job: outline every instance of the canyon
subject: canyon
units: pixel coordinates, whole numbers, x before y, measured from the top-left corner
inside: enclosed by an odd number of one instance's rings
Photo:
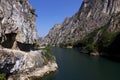
[[[119,51],[120,47],[120,41],[119,43],[120,37],[119,39],[120,35],[120,1],[118,0],[83,0],[83,2],[81,5],[81,6],[77,12],[71,17],[66,17],[64,21],[60,24],[55,24],[54,26],[44,38],[44,39],[41,40],[41,44],[40,45],[54,46],[61,47],[67,47],[80,48],[83,53],[86,53],[94,55],[101,55],[118,58],[120,57]]]

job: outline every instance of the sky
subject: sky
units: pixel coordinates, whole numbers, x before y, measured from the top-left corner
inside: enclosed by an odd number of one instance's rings
[[[42,37],[46,36],[51,28],[56,24],[59,24],[63,22],[66,17],[70,17],[74,15],[79,9],[82,2],[82,0],[29,0],[30,3],[35,10],[35,14],[36,13],[38,17],[36,19],[36,23],[37,31],[39,36]]]

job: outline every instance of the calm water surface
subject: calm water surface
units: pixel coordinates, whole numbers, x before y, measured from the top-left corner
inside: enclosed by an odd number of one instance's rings
[[[58,48],[54,48],[52,54],[56,56],[57,64],[58,62],[59,70],[55,73],[57,74],[51,75],[50,75],[46,77],[43,79],[41,80],[120,80],[120,63],[115,62],[108,60],[104,58],[99,57],[95,57],[84,54],[80,54],[79,51],[78,51],[74,49],[66,49]]]

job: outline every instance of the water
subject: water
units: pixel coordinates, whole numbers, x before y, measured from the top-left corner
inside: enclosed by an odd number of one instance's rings
[[[59,70],[55,73],[57,74],[51,75],[50,75],[44,78],[43,80],[120,80],[120,63],[114,62],[101,57],[97,57],[91,56],[84,54],[80,54],[79,51],[78,51],[74,49],[66,49],[58,48],[54,48],[53,51],[53,53],[56,57],[59,68]]]

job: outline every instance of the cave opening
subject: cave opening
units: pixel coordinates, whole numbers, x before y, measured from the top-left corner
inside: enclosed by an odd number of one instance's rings
[[[16,41],[16,39],[17,33],[9,33],[11,34],[6,34],[2,37],[0,37],[0,44],[2,48],[14,49],[23,51],[27,51],[27,52],[31,50],[34,50],[34,45],[32,44],[23,43]]]
[[[6,48],[10,48],[11,49],[12,48],[15,41],[16,35],[18,34],[14,33],[9,33],[11,34],[5,34],[5,36],[2,36],[4,37],[4,41],[2,41],[2,37],[1,36],[0,38],[0,42],[2,43],[0,43],[2,47]]]
[[[34,45],[32,44],[28,44],[17,42],[17,47],[22,51],[27,51],[34,50]]]

